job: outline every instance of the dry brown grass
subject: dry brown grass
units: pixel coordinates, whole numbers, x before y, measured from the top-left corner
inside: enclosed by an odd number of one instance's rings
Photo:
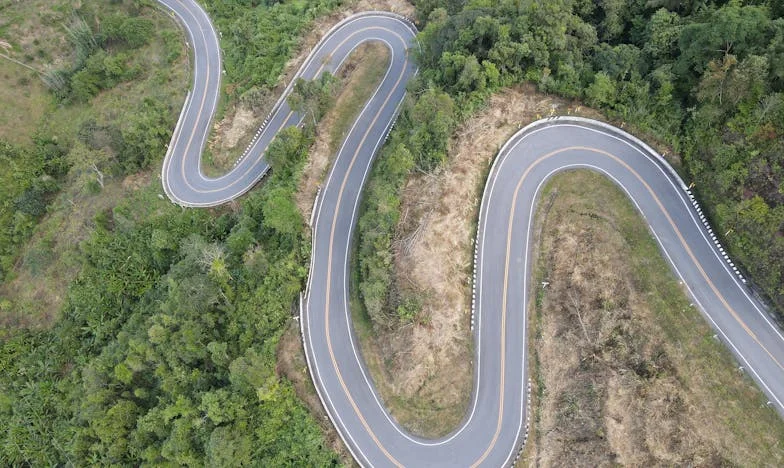
[[[713,332],[687,298],[667,266],[643,222],[623,193],[600,175],[581,171],[557,175],[545,189],[544,202],[540,206],[538,279],[550,282],[546,289],[539,289],[532,324],[532,360],[529,364],[534,383],[533,432],[522,464],[539,466],[656,465],[716,466],[721,465],[780,466],[784,459],[784,424],[751,381],[740,373],[726,349],[712,337]]]
[[[223,119],[215,123],[208,144],[212,159],[203,169],[209,174],[221,173],[231,168],[233,163],[251,141],[257,129],[274,105],[280,95],[304,62],[311,50],[330,28],[343,19],[356,13],[370,10],[391,11],[413,17],[414,9],[413,5],[403,0],[354,0],[329,15],[316,19],[306,28],[307,32],[300,40],[295,56],[287,62],[279,84],[273,89],[265,93],[260,103],[252,109],[235,100],[228,105]]]
[[[276,372],[291,382],[299,399],[308,407],[324,433],[325,438],[330,448],[336,452],[346,466],[357,466],[343,442],[328,417],[317,395],[308,371],[300,334],[299,326],[297,322],[292,321],[280,339],[276,352],[277,358]]]
[[[434,174],[417,174],[408,181],[403,196],[402,213],[395,240],[395,283],[404,295],[420,298],[423,310],[418,321],[401,329],[380,332],[362,341],[363,353],[386,405],[398,421],[413,432],[427,436],[441,436],[456,427],[465,414],[471,391],[473,350],[470,332],[470,296],[474,226],[481,191],[489,164],[502,143],[522,126],[556,110],[573,112],[575,106],[568,102],[537,93],[530,86],[504,90],[491,98],[485,109],[462,126],[450,143],[449,161]],[[594,116],[589,110],[583,109],[582,115]]]
[[[308,154],[308,160],[305,165],[296,196],[296,202],[305,219],[309,219],[318,187],[323,180],[340,145],[361,109],[377,87],[389,63],[389,51],[379,43],[366,43],[357,48],[344,63],[337,75],[340,80],[341,88],[333,106],[317,125],[315,141]]]

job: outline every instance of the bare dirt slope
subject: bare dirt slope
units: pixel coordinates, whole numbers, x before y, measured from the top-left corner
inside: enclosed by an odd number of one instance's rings
[[[278,87],[264,94],[253,106],[235,100],[229,104],[223,118],[215,123],[213,131],[208,142],[208,147],[212,156],[211,165],[204,168],[210,173],[221,173],[231,168],[232,164],[246,147],[280,95],[313,48],[329,29],[343,19],[356,13],[371,10],[390,11],[413,17],[414,9],[413,5],[403,0],[355,0],[346,2],[346,5],[333,13],[313,21],[299,42],[297,53],[286,65]]]
[[[450,143],[449,159],[443,167],[433,174],[417,174],[410,179],[404,191],[401,221],[396,234],[394,258],[395,282],[407,295],[420,298],[422,303],[421,319],[401,329],[379,333],[375,342],[363,348],[375,381],[393,415],[411,431],[428,436],[444,435],[456,427],[465,415],[471,391],[473,350],[470,329],[470,297],[473,239],[481,191],[490,163],[502,144],[523,125],[554,112],[574,112],[575,105],[534,92],[531,87],[519,87],[500,92],[489,100],[486,108],[459,128]]]
[[[751,381],[743,375],[697,310],[690,303],[661,256],[642,219],[619,189],[598,174],[581,171],[558,175],[546,188],[539,210],[539,254],[536,285],[545,280],[548,286],[539,288],[531,325],[533,357],[528,365],[534,384],[533,435],[523,464],[539,466],[673,466],[720,466],[724,465],[779,466],[784,460],[784,425]]]

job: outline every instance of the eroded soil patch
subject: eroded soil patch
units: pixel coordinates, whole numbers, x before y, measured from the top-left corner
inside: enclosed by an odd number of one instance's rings
[[[524,464],[543,466],[657,466],[661,465],[714,466],[724,465],[775,466],[784,462],[784,425],[751,380],[738,370],[737,365],[698,311],[689,302],[682,287],[668,268],[645,224],[623,193],[606,179],[592,172],[580,171],[558,175],[546,186],[539,210],[539,251],[536,284],[537,295],[529,328],[533,339],[529,367],[535,395],[532,411],[533,430]]]

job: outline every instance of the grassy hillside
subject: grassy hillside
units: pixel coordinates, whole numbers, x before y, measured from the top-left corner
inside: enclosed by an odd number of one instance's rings
[[[79,244],[91,233],[93,215],[112,206],[150,176],[137,176],[162,157],[188,85],[188,57],[180,34],[174,22],[159,10],[128,1],[111,4],[89,0],[74,6],[69,2],[31,1],[27,2],[7,2],[1,6],[0,39],[10,45],[6,55],[40,72],[0,57],[0,74],[11,77],[0,90],[3,102],[0,119],[0,158],[13,169],[0,174],[0,200],[3,228],[0,232],[0,288],[0,322],[6,325],[45,326],[56,316],[69,284],[78,270]],[[112,31],[125,25],[139,34],[123,36]],[[46,86],[54,75],[62,77],[61,88]]]
[[[164,198],[156,172],[187,89],[189,69],[187,52],[177,25],[151,1],[0,2],[0,40],[11,44],[8,55],[44,74],[0,57],[0,76],[14,77],[4,90],[22,118],[2,127],[0,157],[11,170],[4,172],[0,192],[4,230],[0,236],[0,421],[0,465],[116,465],[163,464],[196,465],[331,466],[340,464],[316,423],[296,396],[290,383],[276,374],[275,349],[306,276],[309,247],[293,197],[313,135],[294,130],[286,132],[269,151],[275,175],[231,210],[182,210]],[[299,32],[313,18],[336,5],[293,1],[252,7],[239,2],[213,2],[216,9],[232,8],[218,21],[243,39],[224,41],[237,61],[260,51],[237,46],[249,38],[277,52],[264,63],[279,71],[292,53]],[[262,25],[288,25],[272,36]],[[265,93],[276,81],[269,80],[256,85]],[[15,119],[2,105],[2,119]]]
[[[69,289],[60,317],[51,328],[39,332],[16,330],[0,343],[0,460],[3,465],[101,464],[260,465],[333,466],[339,461],[327,447],[318,426],[295,395],[290,384],[276,374],[275,348],[306,277],[309,246],[292,196],[310,143],[309,137],[293,129],[277,139],[270,153],[276,162],[274,176],[234,211],[183,210],[159,198],[156,182],[93,217],[94,230],[81,245],[80,273]]]

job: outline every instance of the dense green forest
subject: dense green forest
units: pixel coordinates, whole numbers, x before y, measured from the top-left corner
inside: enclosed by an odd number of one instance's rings
[[[310,415],[297,399],[290,384],[275,374],[275,348],[306,277],[310,246],[304,237],[303,222],[291,198],[313,137],[292,128],[277,138],[268,153],[274,174],[263,187],[246,198],[237,212],[188,210],[155,201],[155,191],[142,192],[95,218],[95,231],[83,247],[83,270],[69,291],[67,304],[54,328],[44,332],[17,331],[0,349],[0,419],[0,463],[5,464],[55,465],[67,463],[113,465],[159,464],[232,466],[256,464],[260,466],[330,466],[338,463]],[[140,212],[139,206],[154,206],[154,212]]]
[[[0,465],[88,465],[331,466],[339,464],[316,422],[295,395],[292,385],[276,373],[276,347],[306,277],[310,247],[293,196],[314,132],[289,129],[277,138],[267,154],[274,175],[233,209],[184,210],[161,198],[157,179],[93,217],[90,234],[75,250],[80,273],[70,287],[56,323],[44,330],[0,329]],[[41,125],[29,145],[0,142],[0,159],[13,170],[4,173],[1,192],[3,272],[12,269],[22,247],[45,217],[58,207],[53,200],[67,192],[99,197],[107,184],[160,163],[179,109],[165,105],[163,100],[145,99],[128,109],[122,122],[96,117],[90,106],[107,90],[155,71],[135,67],[149,28],[154,1],[113,1],[110,14],[97,2],[85,2],[62,16],[69,60],[43,77],[58,109],[85,109],[73,136]],[[207,2],[224,34],[229,88],[269,93],[291,54],[303,26],[316,16],[330,11],[340,2],[213,2]],[[314,98],[319,109],[330,104],[331,77],[324,78],[324,87],[299,100],[306,108]],[[180,35],[169,29],[163,39],[172,45],[159,65],[173,65],[182,49]],[[16,307],[3,297],[0,308]]]
[[[290,384],[276,375],[274,349],[305,279],[310,248],[292,197],[313,133],[289,130],[278,138],[267,156],[274,174],[234,210],[183,210],[158,199],[156,189],[143,189],[94,218],[90,237],[78,247],[81,274],[69,289],[59,320],[47,331],[16,330],[0,337],[0,465],[141,464],[324,466],[338,464],[314,421],[296,398]],[[390,278],[391,246],[399,214],[401,189],[411,171],[431,171],[446,159],[448,136],[496,90],[521,82],[534,82],[544,91],[584,100],[637,130],[671,144],[683,158],[683,172],[696,186],[732,253],[779,309],[784,308],[784,170],[784,4],[778,1],[562,0],[416,0],[421,48],[415,55],[421,67],[396,127],[373,170],[358,227],[359,292],[370,316],[379,327],[404,322],[416,316],[415,302],[398,296]],[[163,155],[177,111],[153,98],[135,103],[124,125],[86,119],[72,138],[54,138],[43,126],[29,146],[0,142],[0,159],[8,169],[0,178],[0,274],[5,274],[64,184],[83,179],[86,192],[100,193],[106,180],[154,166]],[[311,19],[339,6],[340,0],[302,1],[211,0],[203,2],[223,36],[228,97],[254,101],[275,86],[299,35]],[[46,81],[58,106],[84,105],[148,71],[136,67],[135,53],[148,37],[149,23],[137,16],[153,2],[112,1],[125,6],[106,18],[78,8],[62,26],[73,52],[69,63],[47,74]],[[180,36],[169,37],[168,63],[178,60]]]
[[[682,173],[695,187],[730,251],[778,311],[784,310],[784,16],[784,3],[774,0],[727,1],[613,0],[500,0],[496,1],[417,0],[416,7],[421,49],[417,55],[421,73],[412,85],[415,96],[427,92],[446,93],[444,100],[455,101],[453,106],[438,105],[439,109],[454,109],[455,117],[443,119],[446,129],[471,115],[494,90],[517,83],[534,82],[542,91],[580,99],[633,128],[633,132],[669,143],[682,157]],[[377,325],[396,323],[399,309],[404,302],[390,282],[391,247],[405,175],[386,174],[383,158],[374,170],[359,227],[359,282],[364,304]],[[398,138],[410,140],[394,148],[397,153],[412,152],[419,171],[433,168],[432,162],[442,159],[448,133],[426,131],[430,146],[420,146],[419,126],[405,126]],[[384,184],[383,196],[375,191]]]
[[[226,76],[231,85],[225,90],[230,98],[237,97],[252,104],[259,99],[259,95],[268,91],[277,85],[286,63],[290,58],[306,25],[312,20],[333,10],[342,4],[344,0],[318,0],[314,1],[294,0],[233,0],[229,1],[215,0],[203,0],[214,26],[221,32],[221,45],[224,53],[223,57]]]

